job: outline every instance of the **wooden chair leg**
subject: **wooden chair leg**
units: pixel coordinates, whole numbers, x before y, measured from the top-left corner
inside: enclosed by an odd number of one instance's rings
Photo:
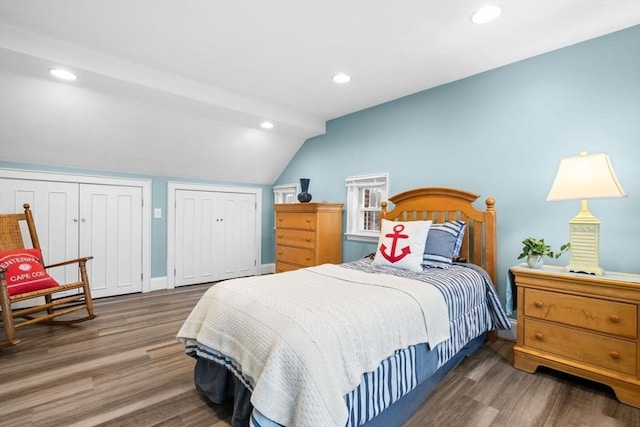
[[[46,303],[49,304],[53,301],[51,300],[53,300],[51,295],[45,295],[44,298]],[[53,314],[54,311],[52,307],[48,307],[46,311],[47,311],[48,314]]]
[[[79,264],[80,274],[81,279],[84,284],[83,290],[85,297],[85,302],[87,306],[87,312],[90,317],[97,317],[94,313],[93,304],[91,293],[90,285],[87,272],[86,265],[86,261],[82,260]]]
[[[3,342],[0,342],[0,348],[4,348],[13,346],[19,343],[21,341],[15,337],[15,326],[8,294],[6,283],[4,277],[4,272],[0,272],[0,308],[2,311],[2,319],[3,327],[7,341]]]

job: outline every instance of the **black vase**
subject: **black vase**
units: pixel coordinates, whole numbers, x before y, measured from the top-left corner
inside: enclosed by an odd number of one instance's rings
[[[308,191],[310,180],[311,179],[306,178],[302,178],[301,180],[300,178],[301,191],[302,192],[297,195],[298,200],[303,203],[307,203],[311,201],[312,200],[312,196]]]

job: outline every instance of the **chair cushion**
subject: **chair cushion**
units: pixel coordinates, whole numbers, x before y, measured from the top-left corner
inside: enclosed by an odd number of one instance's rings
[[[41,253],[40,249],[22,249],[18,250],[10,251],[0,253],[0,268],[6,269],[5,276],[8,289],[8,293],[10,296],[59,286],[59,284],[47,274],[42,264],[40,263]]]

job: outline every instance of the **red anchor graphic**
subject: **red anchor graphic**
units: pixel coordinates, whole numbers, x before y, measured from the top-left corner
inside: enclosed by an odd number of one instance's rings
[[[405,226],[400,224],[393,227],[394,233],[390,234],[386,234],[385,237],[389,237],[393,239],[390,255],[385,252],[387,248],[384,244],[385,243],[381,244],[380,251],[383,257],[389,261],[389,262],[394,263],[400,260],[411,253],[410,247],[408,246],[402,248],[401,253],[395,256],[398,239],[402,238],[405,239],[410,237],[406,234],[399,234],[404,230]]]

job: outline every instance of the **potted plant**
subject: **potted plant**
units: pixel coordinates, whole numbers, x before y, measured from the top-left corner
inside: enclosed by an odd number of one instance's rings
[[[522,241],[523,247],[522,252],[518,257],[518,259],[527,258],[527,264],[532,268],[541,268],[543,264],[543,257],[546,256],[557,259],[565,252],[570,249],[570,243],[563,244],[560,248],[560,252],[554,252],[551,246],[545,243],[544,239],[537,239],[532,237],[528,237]]]

